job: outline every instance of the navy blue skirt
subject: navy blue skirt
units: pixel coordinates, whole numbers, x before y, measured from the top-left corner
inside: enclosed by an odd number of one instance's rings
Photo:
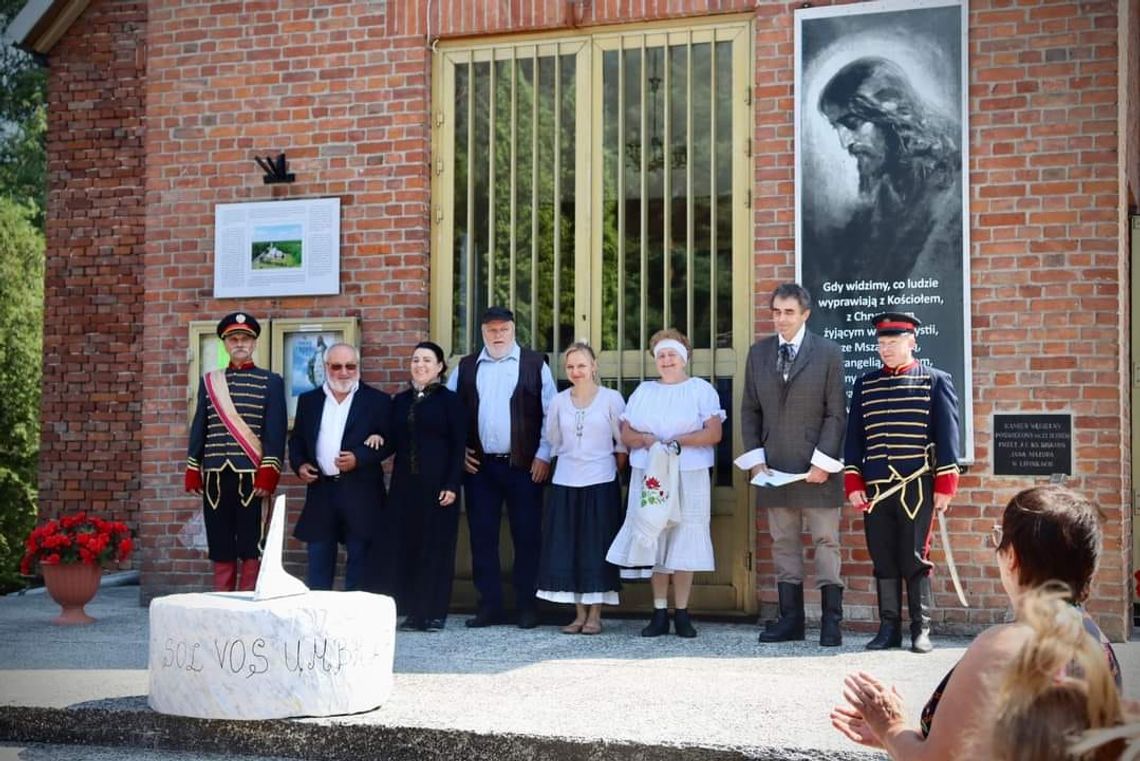
[[[605,556],[623,521],[620,483],[616,476],[612,482],[581,487],[553,485],[548,496],[544,515],[541,556],[537,586],[539,590],[582,594],[615,592],[621,589],[618,567],[606,562]]]

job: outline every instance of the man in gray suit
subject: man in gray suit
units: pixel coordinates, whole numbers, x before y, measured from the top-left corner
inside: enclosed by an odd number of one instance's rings
[[[815,547],[815,570],[822,603],[820,645],[841,646],[842,595],[843,585],[840,576],[839,523],[843,496],[840,458],[846,424],[846,413],[842,353],[839,345],[806,330],[812,298],[798,283],[784,283],[775,289],[770,302],[776,334],[752,345],[747,361],[741,419],[743,442],[753,460],[757,460],[751,475],[776,470],[791,474],[807,474],[806,479],[776,487],[760,487],[757,506],[767,508],[779,597],[779,618],[758,635],[760,643],[804,640],[803,562],[802,534],[805,518]]]

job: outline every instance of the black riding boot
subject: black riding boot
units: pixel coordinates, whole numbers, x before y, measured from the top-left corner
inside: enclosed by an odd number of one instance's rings
[[[842,635],[840,625],[842,618],[842,605],[843,587],[839,585],[826,585],[821,588],[821,605],[820,646],[833,647],[842,645]]]
[[[877,634],[865,647],[869,650],[880,650],[901,647],[902,636],[900,623],[901,607],[902,581],[898,577],[888,579],[876,579],[880,627]]]
[[[762,643],[771,643],[789,641],[799,641],[805,639],[804,624],[803,584],[795,584],[787,582],[778,582],[779,616],[777,622],[759,634],[758,641]]]
[[[911,651],[917,653],[928,653],[934,648],[930,639],[931,627],[931,612],[933,603],[931,582],[929,576],[924,574],[918,577],[907,579],[908,610],[910,619],[911,645]]]

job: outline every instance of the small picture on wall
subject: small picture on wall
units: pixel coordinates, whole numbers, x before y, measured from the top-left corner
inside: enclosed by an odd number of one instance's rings
[[[295,224],[258,226],[253,229],[251,247],[251,269],[293,269],[302,267],[303,255],[303,241],[302,226]]]

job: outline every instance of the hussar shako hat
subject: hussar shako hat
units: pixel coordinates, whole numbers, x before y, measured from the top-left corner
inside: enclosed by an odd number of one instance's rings
[[[871,320],[876,330],[876,335],[881,336],[899,335],[908,333],[913,334],[922,323],[919,319],[911,315],[894,312],[887,312],[875,316]]]
[[[217,336],[224,339],[228,335],[239,333],[246,333],[255,338],[259,337],[260,331],[260,325],[254,317],[244,312],[235,312],[222,317],[217,326]]]

